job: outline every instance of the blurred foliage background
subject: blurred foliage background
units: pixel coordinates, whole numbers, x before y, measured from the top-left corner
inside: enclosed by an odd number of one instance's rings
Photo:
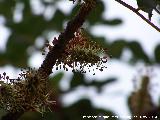
[[[33,51],[42,51],[43,45],[37,46],[36,44],[40,37],[43,42],[49,38],[49,34],[54,33],[58,33],[64,30],[66,22],[70,20],[75,14],[78,10],[79,6],[70,2],[72,8],[71,12],[67,14],[65,13],[57,7],[57,3],[62,2],[66,2],[66,0],[36,0],[41,4],[37,8],[35,7],[36,1],[26,0],[0,0],[0,16],[5,19],[4,25],[10,30],[10,35],[7,41],[5,51],[0,51],[0,66],[2,67],[9,64],[15,68],[23,68],[29,66],[28,61],[31,56]],[[102,87],[117,81],[119,78],[111,78],[105,79],[100,81],[95,79],[90,82],[87,81],[86,77],[82,74],[77,72],[72,75],[70,82],[70,87],[67,91],[61,90],[59,85],[64,75],[63,71],[51,76],[50,81],[55,91],[55,96],[53,96],[57,103],[54,107],[55,107],[55,111],[43,114],[37,113],[29,112],[24,114],[19,120],[45,120],[82,120],[82,115],[117,115],[112,111],[102,108],[98,108],[94,106],[90,99],[84,98],[77,101],[73,104],[69,106],[63,105],[62,100],[62,96],[73,91],[80,86],[84,86],[88,87],[93,86],[97,89],[100,95],[102,91]],[[147,65],[160,64],[160,44],[155,47],[154,54],[154,58],[150,58],[145,52],[142,47],[140,43],[136,41],[128,41],[122,38],[118,39],[113,42],[109,42],[103,35],[98,37],[91,33],[91,27],[99,25],[114,27],[121,25],[123,22],[122,20],[117,18],[113,19],[104,19],[103,15],[106,6],[103,1],[100,1],[95,10],[91,13],[86,21],[84,28],[86,29],[90,37],[97,42],[103,46],[109,49],[109,54],[112,55],[112,59],[120,60],[123,52],[126,48],[130,50],[133,55],[127,63],[133,65],[140,61]],[[5,114],[5,111],[1,110],[1,116]],[[109,118],[115,120],[118,118]],[[100,118],[96,120],[101,120]],[[132,108],[131,111],[132,114]]]

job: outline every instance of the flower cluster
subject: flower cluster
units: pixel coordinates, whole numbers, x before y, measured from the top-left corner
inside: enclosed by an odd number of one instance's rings
[[[108,57],[107,53],[107,49],[102,48],[102,47],[95,42],[90,40],[90,38],[85,35],[84,29],[80,28],[74,35],[74,39],[73,37],[66,46],[61,58],[57,59],[56,64],[56,70],[64,68],[63,69],[67,71],[68,71],[68,67],[72,68],[72,71],[79,71],[83,73],[87,73],[86,72],[85,68],[87,68],[90,73],[91,69],[90,71],[91,67],[93,67],[93,72],[95,67],[97,69],[98,69],[101,71],[103,71],[104,67],[105,68],[107,67],[103,64],[107,62]],[[58,41],[55,37],[53,41],[52,43],[56,43],[54,41]],[[50,45],[48,45],[48,48],[53,47]],[[92,73],[94,74],[96,73]]]
[[[0,108],[13,113],[15,112],[30,111],[37,111],[42,113],[49,109],[49,106],[55,102],[50,100],[50,95],[51,93],[47,86],[48,81],[46,80],[42,80],[42,79],[38,77],[37,71],[33,69],[29,69],[27,70],[22,70],[22,71],[17,79],[9,79],[9,78],[4,71],[3,75],[0,74]]]

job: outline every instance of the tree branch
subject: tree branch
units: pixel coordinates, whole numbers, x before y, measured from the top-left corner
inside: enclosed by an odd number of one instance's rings
[[[68,22],[65,31],[60,34],[58,38],[58,42],[48,53],[40,68],[38,69],[37,76],[42,80],[47,80],[47,79],[52,72],[52,69],[55,64],[57,59],[61,57],[66,45],[69,41],[70,40],[74,37],[74,33],[82,26],[87,16],[91,11],[94,7],[95,3],[96,5],[96,0],[90,1],[83,2],[79,11],[75,17]],[[17,120],[22,114],[23,116],[24,111],[20,111],[22,112],[14,113],[9,113],[1,118],[3,119],[1,120]]]
[[[142,15],[142,14],[138,12],[138,10],[130,5],[129,5],[121,0],[114,0],[117,2],[129,9],[135,13],[140,17],[146,22],[154,28],[159,32],[160,32],[160,28],[158,27],[149,20]]]
[[[61,56],[64,51],[64,49],[66,45],[69,41],[70,40],[74,37],[74,33],[81,27],[85,20],[87,16],[93,8],[93,5],[89,3],[85,2],[87,3],[82,3],[81,7],[78,13],[73,19],[69,21],[65,30],[60,34],[58,38],[58,42],[48,53],[46,57],[38,71],[40,77],[45,79],[46,78],[51,74],[53,66],[55,65],[57,59],[61,57]]]

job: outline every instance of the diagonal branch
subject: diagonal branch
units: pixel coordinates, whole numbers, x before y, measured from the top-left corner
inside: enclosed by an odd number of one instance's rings
[[[39,68],[36,76],[38,76],[40,80],[42,80],[46,81],[49,76],[52,72],[52,69],[55,64],[57,59],[59,59],[64,51],[66,45],[69,41],[70,40],[74,37],[74,33],[82,26],[87,16],[91,11],[94,7],[96,3],[95,0],[89,0],[82,3],[79,11],[75,17],[68,22],[66,27],[64,31],[60,34],[58,38],[58,42],[48,53],[40,68]],[[23,116],[24,111],[21,111],[17,113],[8,113],[7,115],[3,116],[2,120],[17,120],[22,114]]]
[[[117,1],[119,3],[132,11],[140,17],[146,22],[154,28],[159,32],[160,32],[160,28],[158,27],[149,20],[142,15],[142,14],[138,12],[138,10],[130,5],[129,5],[121,0],[114,0]]]
[[[45,79],[46,78],[52,73],[52,69],[55,64],[57,59],[60,58],[63,52],[66,45],[69,41],[70,40],[74,37],[74,33],[81,27],[85,20],[87,16],[93,8],[93,5],[89,3],[85,2],[87,3],[82,3],[81,7],[78,13],[73,19],[69,21],[65,30],[60,34],[58,38],[58,42],[48,53],[46,57],[38,71],[40,77]]]

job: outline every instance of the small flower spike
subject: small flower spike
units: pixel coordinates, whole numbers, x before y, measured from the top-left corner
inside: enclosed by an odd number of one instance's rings
[[[103,64],[107,62],[108,57],[107,50],[103,48],[95,42],[90,40],[90,39],[85,33],[84,29],[80,28],[74,35],[74,38],[71,39],[67,45],[61,58],[56,60],[56,70],[64,68],[63,69],[67,71],[68,71],[68,67],[72,68],[72,71],[78,71],[78,68],[82,73],[86,73],[85,67],[86,68],[87,68],[90,73],[91,69],[90,71],[91,67],[95,67],[101,71],[103,71],[103,69],[107,67],[103,65]],[[93,70],[94,72],[94,69]]]

